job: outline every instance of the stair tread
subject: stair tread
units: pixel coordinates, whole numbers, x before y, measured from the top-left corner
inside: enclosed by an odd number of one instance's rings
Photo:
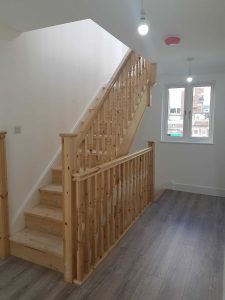
[[[49,184],[51,185],[47,185],[45,186],[40,188],[40,191],[51,192],[62,193],[62,185],[56,184]]]
[[[45,218],[49,218],[54,220],[57,221],[62,221],[63,219],[63,213],[61,208],[49,206],[42,204],[40,204],[26,211],[25,214],[29,214],[34,215]]]
[[[46,233],[28,229],[27,228],[23,230],[10,237],[10,241],[18,243],[23,245],[37,250],[54,254],[58,256],[63,257],[63,241],[60,237]]]

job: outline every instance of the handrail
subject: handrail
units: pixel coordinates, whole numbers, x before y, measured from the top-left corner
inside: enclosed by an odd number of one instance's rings
[[[153,202],[154,190],[154,142],[149,142],[149,147],[132,154],[120,158],[91,169],[85,172],[73,174],[73,187],[76,192],[73,201],[73,215],[76,216],[72,228],[73,246],[73,258],[75,269],[71,272],[75,278],[75,282],[81,283],[89,276],[104,257],[109,252],[145,209],[149,203]]]
[[[110,92],[113,86],[118,79],[124,67],[131,56],[133,52],[134,51],[128,50],[127,53],[115,71],[111,79],[108,83],[103,89],[103,91],[101,97],[97,97],[96,107],[92,108],[92,112],[91,118],[88,119],[83,125],[80,133],[77,139],[77,143],[79,144],[85,136],[93,121],[93,118],[98,114],[98,110],[102,107],[103,104]]]
[[[6,157],[5,142],[6,132],[0,132],[0,258],[6,258],[9,254],[9,241],[8,237],[9,233],[8,226],[8,196],[7,175],[7,166]]]
[[[138,115],[143,113],[144,109],[148,104],[148,91],[150,87],[152,74],[151,73],[150,63],[133,51],[129,51],[115,72],[107,86],[103,88],[96,99],[95,104],[88,112],[85,119],[75,133],[73,141],[75,147],[74,160],[74,166],[76,171],[89,168],[106,161],[120,156],[119,148],[125,133],[128,129],[129,125],[138,110]],[[96,161],[89,157],[93,154],[93,146],[100,142],[96,141],[95,132],[101,133],[105,136],[101,138],[101,144],[105,144],[102,151],[96,150]],[[111,143],[111,149],[105,145],[106,143]],[[104,153],[107,147],[107,157]],[[60,136],[64,137],[69,136],[66,134]]]
[[[133,137],[145,110],[146,106],[149,106],[150,92],[150,86],[154,85],[155,77],[155,65],[151,63],[133,51],[129,51],[117,69],[106,87],[101,90],[95,101],[95,103],[87,112],[79,128],[73,134],[61,134],[62,142],[62,168],[63,201],[64,245],[64,257],[65,261],[64,276],[66,281],[71,282],[74,277],[73,266],[77,261],[73,255],[75,245],[73,241],[75,236],[73,230],[76,221],[74,215],[74,206],[77,202],[79,192],[79,188],[74,188],[74,183],[80,182],[92,173],[104,172],[102,168],[117,168],[113,165],[127,159],[124,163],[129,163],[129,160],[135,159],[135,156],[127,156]],[[142,152],[136,155],[152,155],[152,150],[148,148],[148,153]],[[126,156],[121,158],[122,154]]]
[[[79,180],[79,181],[83,180],[87,177],[89,177],[97,175],[97,174],[106,170],[114,167],[122,163],[124,163],[135,158],[139,156],[147,153],[153,149],[150,147],[147,148],[143,149],[134,153],[127,155],[121,157],[105,163],[93,168],[83,171],[77,173],[73,173],[73,180]]]
[[[72,138],[74,156],[72,169],[76,172],[88,169],[120,156],[128,153],[129,145],[131,144],[133,136],[142,116],[146,106],[149,105],[149,96],[150,85],[154,84],[154,80],[155,66],[133,51],[129,51],[115,72],[107,86],[103,88],[97,97],[94,106],[88,110],[84,120],[74,134],[61,134],[62,139],[67,138]],[[129,125],[134,121],[132,126]]]

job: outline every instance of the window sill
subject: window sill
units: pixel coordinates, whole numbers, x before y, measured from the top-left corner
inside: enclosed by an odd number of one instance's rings
[[[167,143],[182,144],[191,144],[206,145],[215,145],[215,143],[213,142],[209,142],[193,141],[180,141],[174,140],[176,141],[170,140],[160,140],[160,143]]]

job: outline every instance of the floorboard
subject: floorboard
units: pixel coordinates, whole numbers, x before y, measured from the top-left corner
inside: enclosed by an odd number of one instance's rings
[[[223,284],[225,229],[225,198],[216,197],[168,190],[164,192],[160,199],[149,207],[141,218],[129,231],[97,269],[81,287],[64,283],[61,274],[16,258],[11,257],[4,261],[0,261],[0,300],[110,300],[223,300]]]

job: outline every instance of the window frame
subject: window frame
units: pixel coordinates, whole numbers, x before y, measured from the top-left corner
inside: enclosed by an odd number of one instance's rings
[[[214,124],[214,118],[215,96],[215,82],[209,81],[211,82],[196,82],[189,84],[182,83],[172,84],[166,84],[164,89],[162,110],[161,129],[161,141],[165,142],[186,143],[213,144]],[[193,92],[195,87],[206,87],[211,86],[210,110],[209,123],[209,137],[195,137],[191,136],[192,134],[193,97]],[[183,137],[175,136],[172,137],[167,135],[168,129],[168,107],[169,93],[169,89],[173,88],[184,88],[185,92],[184,99],[184,108],[183,131]]]

